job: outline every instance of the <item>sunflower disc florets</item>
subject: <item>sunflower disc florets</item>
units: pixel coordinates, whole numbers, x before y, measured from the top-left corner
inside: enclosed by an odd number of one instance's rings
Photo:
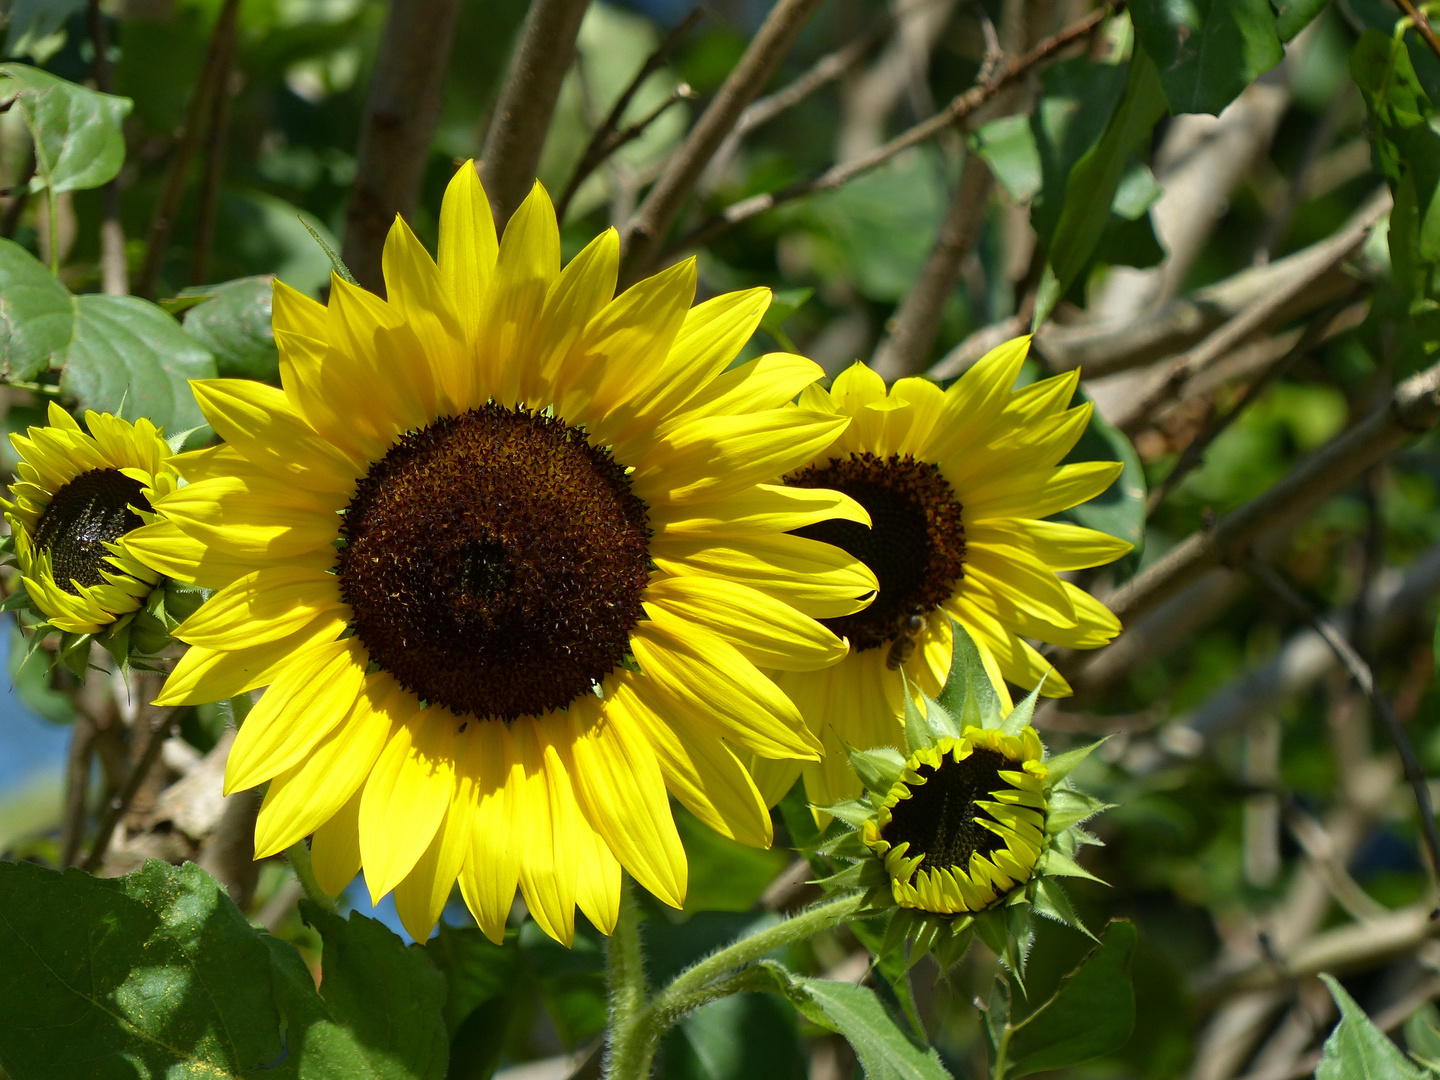
[[[1005,716],[969,636],[957,625],[952,673],[937,699],[907,695],[906,728],[909,757],[889,748],[850,752],[850,761],[866,790],[864,797],[823,808],[851,828],[824,847],[829,856],[853,860],[852,866],[821,883],[831,888],[865,887],[870,910],[893,913],[881,953],[910,942],[910,962],[931,951],[946,968],[960,959],[977,933],[1018,977],[1022,974],[1033,912],[1056,919],[1088,934],[1057,878],[1093,877],[1074,860],[1080,845],[1099,843],[1079,826],[1106,806],[1073,786],[1067,777],[1095,745],[1047,759],[1037,731],[1030,725],[1038,689]]]

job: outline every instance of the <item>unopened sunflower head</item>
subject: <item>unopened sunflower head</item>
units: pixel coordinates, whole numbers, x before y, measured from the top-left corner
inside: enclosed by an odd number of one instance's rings
[[[849,752],[850,762],[865,789],[863,797],[824,808],[851,828],[824,849],[830,856],[853,859],[855,864],[824,882],[830,887],[866,887],[871,909],[895,911],[883,952],[911,939],[911,961],[932,950],[946,967],[959,960],[976,932],[1019,976],[1023,969],[1031,912],[1049,916],[1087,933],[1056,878],[1093,877],[1074,860],[1079,845],[1098,842],[1079,825],[1105,806],[1068,782],[1069,773],[1094,749],[1094,745],[1049,759],[1031,722],[1039,688],[1005,716],[972,641],[961,627],[954,628],[955,656],[950,675],[937,700],[920,694],[924,710],[907,694],[906,731],[909,756],[888,748]]]
[[[178,476],[171,464],[172,449],[158,429],[144,417],[133,424],[114,415],[87,412],[84,427],[55,402],[50,403],[47,424],[10,437],[20,459],[9,500],[0,500],[11,534],[4,542],[24,584],[3,605],[17,612],[37,642],[54,630],[62,635],[60,655],[82,671],[92,636],[122,663],[163,650],[180,611],[167,614],[167,591],[158,587],[162,576],[132,557],[126,538],[153,518],[152,502],[176,489]]]

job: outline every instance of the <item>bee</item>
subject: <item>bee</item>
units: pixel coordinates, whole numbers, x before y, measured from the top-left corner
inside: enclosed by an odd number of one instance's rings
[[[918,635],[922,632],[926,625],[923,608],[917,604],[911,604],[906,607],[905,614],[899,622],[898,635],[891,644],[886,657],[886,667],[890,670],[898,670],[913,654],[917,644]]]

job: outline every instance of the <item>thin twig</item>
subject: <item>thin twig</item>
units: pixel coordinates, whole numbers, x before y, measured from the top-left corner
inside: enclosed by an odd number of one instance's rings
[[[1268,366],[1246,389],[1239,400],[1224,414],[1217,418],[1212,416],[1205,428],[1190,441],[1171,470],[1147,497],[1147,517],[1151,515],[1188,474],[1201,464],[1205,453],[1213,442],[1255,401],[1278,379],[1282,377],[1327,337],[1331,325],[1365,289],[1360,287],[1329,305],[1305,327],[1299,340],[1280,358]]]
[[[189,284],[202,284],[208,281],[210,259],[214,236],[219,193],[224,170],[224,162],[231,108],[231,81],[236,41],[231,37],[227,48],[217,62],[218,68],[207,131],[196,232],[189,275]]]
[[[689,84],[681,82],[668,97],[642,118],[620,130],[612,133],[598,149],[595,161],[585,169],[583,175],[578,167],[567,188],[563,199],[557,208],[557,216],[562,220],[579,185],[594,169],[608,162],[618,150],[643,135],[649,127],[674,105],[687,100],[694,100],[697,96]]]
[[[102,218],[100,228],[100,264],[103,293],[107,295],[125,295],[129,292],[125,239],[120,214],[119,180],[117,176],[102,186]],[[94,53],[91,70],[96,89],[104,94],[112,91],[112,72],[109,56],[108,28],[98,0],[90,0],[88,7],[88,22]]]
[[[1432,871],[1432,880],[1440,881],[1440,828],[1437,824],[1425,774],[1404,727],[1396,716],[1387,698],[1377,687],[1371,668],[1342,634],[1299,594],[1280,573],[1253,557],[1246,566],[1251,575],[1305,619],[1335,653],[1363,693],[1370,699],[1401,759],[1405,779],[1412,788],[1420,814],[1420,824]]]
[[[1013,82],[1069,45],[1087,36],[1106,18],[1123,8],[1125,0],[1110,0],[1097,9],[1003,66],[987,83],[977,84],[952,100],[945,109],[907,130],[871,152],[848,162],[835,165],[817,177],[793,184],[776,192],[758,195],[733,204],[682,237],[662,254],[662,259],[688,249],[703,246],[737,225],[782,204],[837,188],[852,179],[881,165],[909,147],[922,143],[959,123]]]
[[[536,0],[530,6],[484,142],[480,174],[500,230],[531,189],[562,82],[575,57],[576,37],[589,0]]]
[[[632,283],[651,265],[666,234],[672,227],[705,168],[746,107],[761,92],[794,41],[823,0],[778,0],[732,71],[667,164],[622,234],[623,251],[620,276],[622,284]]]
[[[135,760],[123,786],[109,804],[99,826],[92,848],[83,865],[83,869],[94,874],[102,865],[115,829],[128,810],[154,765],[158,762],[166,739],[173,733],[178,710],[173,707],[147,706],[142,706],[142,711],[148,709],[151,715],[144,726],[146,742],[140,754]],[[137,718],[136,735],[140,735],[141,725]]]
[[[1440,39],[1430,24],[1428,19],[1418,11],[1410,0],[1395,0],[1396,5],[1401,9],[1435,55],[1440,58]]]
[[[683,22],[667,35],[645,61],[621,94],[602,123],[598,126],[574,170],[557,205],[557,217],[562,220],[575,193],[584,180],[623,144],[638,136],[660,113],[680,99],[674,95],[645,120],[625,130],[634,133],[622,139],[619,124],[639,88],[651,75],[660,70],[678,45],[709,13],[702,7],[696,7]],[[682,83],[682,87],[688,92],[689,87]]]
[[[181,129],[178,133],[165,183],[149,229],[144,260],[135,288],[136,295],[153,298],[176,215],[183,195],[191,161],[200,138],[202,122],[217,84],[217,74],[234,38],[240,0],[224,0],[208,45],[204,65],[191,97]]]

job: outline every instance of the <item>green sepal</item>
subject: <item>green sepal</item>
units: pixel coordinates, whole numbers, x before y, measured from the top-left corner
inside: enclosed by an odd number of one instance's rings
[[[835,874],[811,882],[830,892],[859,888],[864,884],[862,880],[863,872],[872,863],[856,863]]]
[[[1050,793],[1046,824],[1046,835],[1055,836],[1114,805],[1067,786],[1057,788]]]
[[[1024,969],[1032,934],[1030,926],[1030,903],[1013,903],[991,908],[976,915],[975,928],[981,939],[1011,973],[1023,992],[1024,988]]]
[[[898,751],[890,747],[880,747],[863,751],[855,750],[847,745],[846,749],[852,768],[868,790],[884,798],[899,780],[904,770],[905,760]]]
[[[968,633],[959,623],[951,619],[953,641],[951,670],[937,698],[938,702],[962,729],[972,726],[998,730],[1002,723],[1000,700],[985,669],[978,650]]]
[[[1032,901],[1033,910],[1038,914],[1049,918],[1078,930],[1098,943],[1098,938],[1088,929],[1075,911],[1072,903],[1061,885],[1053,879],[1043,876],[1035,879],[1034,895]]]
[[[1108,736],[1090,744],[1047,759],[1044,763],[1047,769],[1047,786],[1052,786],[1064,779],[1092,753],[1111,737]]]
[[[818,808],[856,829],[860,828],[864,822],[875,816],[875,809],[867,803],[857,799],[848,799],[832,805]]]
[[[58,660],[80,680],[84,681],[89,665],[89,643],[92,635],[62,632]]]
[[[904,970],[908,971],[935,948],[941,934],[946,928],[938,919],[933,917],[922,920],[910,941],[910,948],[905,960]]]
[[[911,755],[935,745],[936,737],[927,720],[915,703],[911,684],[902,667],[900,672],[902,681],[902,694],[904,705],[904,723],[907,746]]]
[[[1024,728],[1031,724],[1036,704],[1044,681],[1042,677],[1041,683],[1034,688],[1004,719],[1000,726],[1000,730],[1005,734],[1011,736],[1018,736]]]
[[[0,611],[10,611],[28,607],[31,600],[22,583],[18,589],[0,603]]]
[[[937,945],[934,954],[942,972],[950,969],[963,960],[975,936],[973,919],[956,919],[950,929],[950,934]]]
[[[904,943],[915,929],[922,916],[913,909],[897,907],[886,930],[878,956],[887,956],[903,947]]]
[[[1086,879],[1102,884],[1108,884],[1082,867],[1068,854],[1053,846],[1044,857],[1041,874],[1057,877],[1073,877]]]
[[[862,859],[868,854],[868,850],[857,832],[847,830],[827,841],[816,850],[819,854],[835,858]]]
[[[949,711],[942,706],[939,702],[922,693],[921,697],[926,707],[926,720],[937,740],[945,738],[959,738],[961,734],[961,728]]]

